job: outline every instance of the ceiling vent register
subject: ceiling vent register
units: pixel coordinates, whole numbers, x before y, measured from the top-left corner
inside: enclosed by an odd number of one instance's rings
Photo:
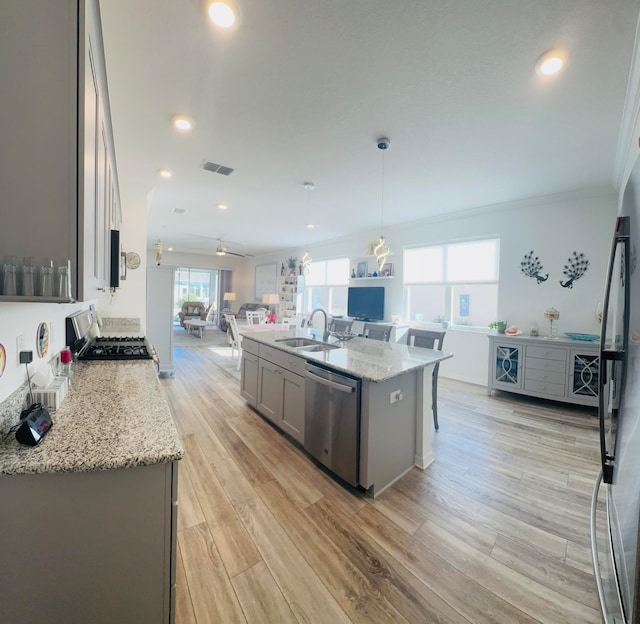
[[[214,163],[209,161],[205,161],[202,166],[204,170],[223,175],[227,176],[231,174],[235,169]]]

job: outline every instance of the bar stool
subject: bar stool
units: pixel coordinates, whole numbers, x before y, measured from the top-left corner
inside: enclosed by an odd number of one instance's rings
[[[407,333],[407,344],[410,346],[432,349],[442,351],[443,343],[446,332],[429,331],[410,328]],[[435,430],[439,429],[437,409],[437,388],[439,368],[439,362],[434,365],[432,375],[432,407],[434,426]]]
[[[388,325],[373,323],[365,323],[364,328],[363,334],[365,338],[370,338],[376,340],[382,341],[389,342],[392,329],[392,325]]]

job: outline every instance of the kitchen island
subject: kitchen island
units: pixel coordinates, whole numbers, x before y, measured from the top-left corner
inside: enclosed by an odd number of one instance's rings
[[[251,406],[308,449],[311,441],[305,438],[305,397],[308,378],[307,364],[316,365],[323,369],[343,374],[360,381],[358,436],[356,452],[357,483],[375,497],[414,466],[424,468],[434,461],[431,445],[431,382],[433,365],[453,356],[443,352],[356,337],[346,342],[337,342],[333,337],[324,342],[322,332],[314,329],[274,330],[266,327],[241,327],[242,341],[241,394]],[[298,343],[315,340],[316,344],[294,346],[291,339],[298,339]]]
[[[2,554],[0,616],[2,622],[56,623],[81,622],[172,622],[174,601],[177,493],[177,462],[185,454],[151,361],[132,361],[77,362],[68,395],[58,410],[52,414],[53,426],[37,447],[20,446],[12,434],[0,443],[0,548]]]

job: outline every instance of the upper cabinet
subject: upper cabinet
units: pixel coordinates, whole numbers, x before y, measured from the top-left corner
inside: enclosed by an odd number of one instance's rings
[[[36,265],[44,264],[39,260],[52,261],[54,266],[67,258],[71,261],[72,298],[79,300],[95,299],[109,286],[110,229],[119,229],[121,218],[118,181],[111,122],[98,0],[62,0],[55,2],[22,0],[18,2],[0,3],[0,22],[3,26],[0,42],[0,79],[3,85],[0,131],[3,138],[0,172],[2,195],[0,202],[0,259],[6,255],[37,258]],[[18,297],[0,296],[0,300],[24,300],[18,279]],[[36,295],[28,300],[44,300]]]

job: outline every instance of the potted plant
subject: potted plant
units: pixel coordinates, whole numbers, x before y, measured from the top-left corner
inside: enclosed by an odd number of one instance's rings
[[[507,322],[503,321],[497,321],[490,323],[488,327],[491,329],[495,329],[499,333],[504,334],[507,326]]]
[[[289,268],[289,271],[290,275],[296,275],[297,258],[295,257],[289,257],[287,260],[287,264]]]

